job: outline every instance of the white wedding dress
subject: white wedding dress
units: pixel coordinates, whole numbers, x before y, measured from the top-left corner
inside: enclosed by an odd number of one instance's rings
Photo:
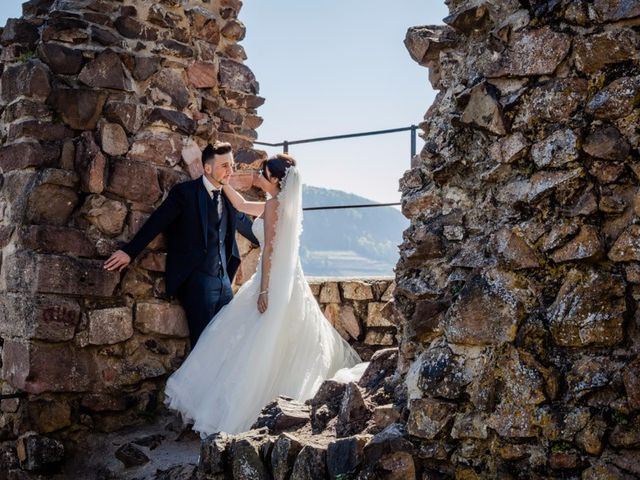
[[[193,422],[193,429],[203,437],[219,431],[237,433],[248,430],[255,421],[263,407],[281,394],[302,401],[312,398],[324,380],[331,378],[342,382],[357,381],[368,365],[340,335],[323,315],[304,277],[298,254],[302,215],[301,206],[301,185],[297,168],[289,167],[280,194],[269,287],[269,306],[263,314],[258,311],[257,302],[261,281],[260,261],[258,270],[238,291],[230,303],[223,307],[204,330],[192,351],[178,370],[167,379],[164,402],[171,408],[180,412],[184,420]],[[262,246],[264,242],[263,220],[259,218],[254,222],[252,230]]]

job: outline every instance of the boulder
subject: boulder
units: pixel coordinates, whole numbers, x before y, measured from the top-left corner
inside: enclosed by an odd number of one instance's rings
[[[591,345],[602,346],[612,346],[622,341],[624,337],[623,330],[624,317],[626,310],[626,303],[624,299],[625,284],[623,279],[617,275],[589,269],[583,272],[578,270],[571,270],[565,280],[548,312],[551,332],[554,340],[558,345],[576,347]]]

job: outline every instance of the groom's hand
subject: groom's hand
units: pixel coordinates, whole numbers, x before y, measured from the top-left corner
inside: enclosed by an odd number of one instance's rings
[[[132,258],[122,250],[117,250],[105,261],[104,265],[104,269],[111,271],[115,270],[120,271],[130,264]]]

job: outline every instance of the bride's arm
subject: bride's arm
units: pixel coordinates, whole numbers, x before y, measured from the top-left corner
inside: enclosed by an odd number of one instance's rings
[[[268,293],[271,265],[271,259],[273,251],[273,242],[275,235],[275,231],[277,220],[277,204],[278,200],[274,198],[266,202],[264,213],[264,243],[262,255],[262,265],[260,293],[258,299],[258,309],[260,313],[264,313],[268,306]]]
[[[235,208],[242,212],[256,217],[262,215],[265,208],[265,202],[248,201],[230,185],[228,184],[222,186],[225,194]]]

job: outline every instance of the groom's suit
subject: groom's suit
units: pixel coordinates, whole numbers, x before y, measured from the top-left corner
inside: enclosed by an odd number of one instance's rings
[[[219,207],[208,190],[212,186],[202,178],[178,184],[171,189],[167,197],[134,237],[122,250],[133,259],[160,233],[164,233],[167,239],[166,280],[166,293],[170,296],[176,294],[185,310],[189,326],[192,348],[210,320],[232,297],[231,283],[240,263],[240,256],[235,237],[236,230],[253,243],[259,244],[251,230],[252,220],[236,210],[226,197],[220,191]]]

